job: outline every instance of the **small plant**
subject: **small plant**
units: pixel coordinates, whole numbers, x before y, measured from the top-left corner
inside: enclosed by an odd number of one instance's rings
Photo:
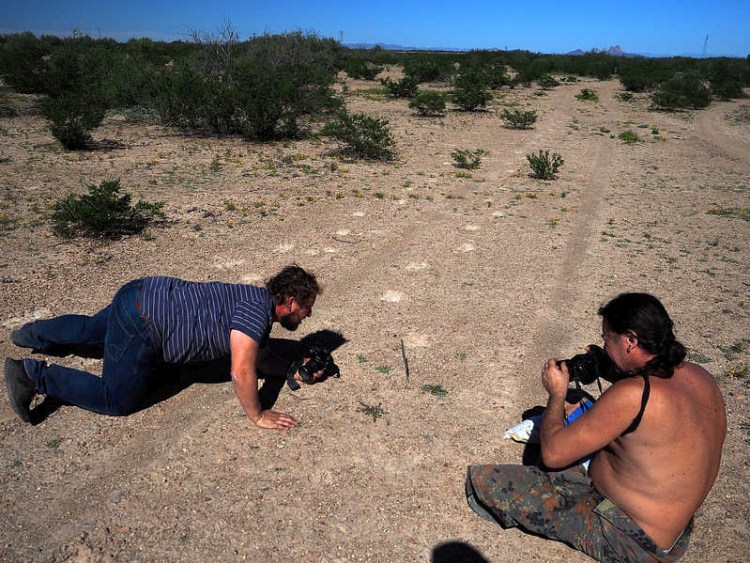
[[[595,91],[587,88],[583,88],[585,89],[581,89],[580,93],[575,96],[578,100],[583,101],[598,101],[598,96]]]
[[[454,167],[470,170],[478,169],[481,164],[481,156],[486,152],[480,149],[474,151],[466,149],[456,149],[451,154],[454,161]]]
[[[373,418],[373,422],[377,422],[377,419],[387,414],[387,411],[384,410],[381,403],[375,406],[368,405],[360,401],[360,407],[357,408],[357,411]]]
[[[412,98],[416,96],[418,92],[418,84],[416,80],[408,76],[396,81],[389,78],[384,78],[380,80],[381,84],[385,87],[390,97],[397,98]]]
[[[732,218],[738,218],[746,221],[750,221],[750,207],[726,207],[719,205],[713,205],[708,210],[706,214]]]
[[[544,180],[551,180],[555,178],[559,169],[564,163],[564,159],[557,153],[553,153],[551,157],[548,150],[539,150],[537,154],[532,153],[525,155],[532,169],[534,177]]]
[[[449,392],[443,388],[441,384],[433,385],[426,384],[421,387],[421,391],[429,393],[436,396],[443,397],[447,396]]]
[[[391,367],[387,365],[381,365],[376,367],[376,369],[379,373],[383,374],[387,374],[391,371]]]
[[[365,355],[361,354],[357,354],[357,361],[360,363],[367,363],[368,361],[368,360]]]
[[[417,94],[409,103],[409,107],[417,111],[418,115],[423,116],[441,116],[445,114],[446,104],[445,96],[440,92],[429,90],[425,90]]]
[[[631,130],[622,131],[618,136],[619,139],[628,144],[635,143],[639,141],[639,137],[638,137],[637,133]]]
[[[537,80],[537,84],[542,88],[546,90],[551,89],[555,87],[560,85],[560,82],[552,76],[548,74],[544,74],[539,78]]]
[[[396,144],[389,130],[387,120],[374,118],[362,113],[349,114],[345,109],[338,112],[336,120],[326,123],[322,130],[322,135],[333,138],[344,150],[352,153],[362,158],[380,160],[390,160],[394,158],[393,148]]]
[[[737,379],[748,379],[748,367],[746,362],[742,361],[737,364],[731,365],[725,376]]]
[[[750,346],[750,339],[743,338],[727,346],[721,345],[717,346],[727,360],[731,361],[735,359],[740,354],[746,351]]]
[[[46,442],[46,446],[51,449],[55,449],[54,450],[58,449],[61,443],[61,439],[54,439]]]
[[[16,109],[12,104],[5,93],[0,92],[0,117],[15,117],[18,113]]]
[[[708,356],[699,352],[694,352],[690,351],[688,355],[689,361],[701,364],[711,363],[712,359]]]
[[[506,127],[518,129],[527,129],[532,127],[537,121],[537,110],[529,110],[527,111],[519,109],[505,109],[501,112],[500,116]]]
[[[157,217],[164,218],[162,210],[164,203],[149,203],[141,201],[131,206],[131,194],[120,195],[120,179],[113,181],[102,181],[99,186],[90,185],[88,194],[79,196],[71,194],[54,203],[51,217],[53,232],[57,235],[66,238],[81,236],[96,238],[116,239],[122,236],[140,233]]]
[[[631,92],[627,91],[617,92],[616,96],[620,101],[627,102],[632,101],[634,98],[634,94]]]

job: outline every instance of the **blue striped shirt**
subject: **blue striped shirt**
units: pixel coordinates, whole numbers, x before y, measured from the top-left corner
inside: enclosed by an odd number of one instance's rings
[[[260,344],[269,336],[272,327],[275,304],[273,297],[265,287],[217,282],[191,282],[169,277],[144,277],[140,302],[141,314],[151,320],[151,335],[155,341],[161,343],[164,361],[168,363],[186,363],[216,359],[230,355],[230,331],[235,329],[247,335]]]

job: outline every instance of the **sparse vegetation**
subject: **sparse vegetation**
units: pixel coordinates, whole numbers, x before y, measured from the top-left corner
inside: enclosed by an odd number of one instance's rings
[[[416,110],[419,115],[430,117],[442,116],[445,114],[446,104],[445,95],[440,92],[429,90],[425,90],[418,93],[409,103],[409,108]]]
[[[506,109],[501,112],[500,117],[503,121],[506,127],[518,129],[527,129],[532,127],[537,121],[537,110]]]
[[[622,132],[617,136],[620,140],[628,144],[635,143],[640,140],[636,132],[631,130],[627,130]]]
[[[366,403],[360,402],[360,406],[356,410],[361,413],[372,418],[373,422],[377,422],[378,418],[380,418],[388,414],[382,407],[381,402],[376,405],[367,405]]]
[[[585,88],[580,90],[580,92],[575,96],[577,100],[584,101],[598,101],[598,96],[595,91]]]
[[[89,193],[85,195],[69,195],[54,203],[51,217],[53,233],[65,238],[80,236],[95,238],[115,239],[122,236],[140,233],[157,217],[165,217],[162,211],[163,203],[149,203],[141,201],[131,206],[131,195],[127,193],[120,195],[120,180],[102,181],[99,186],[89,186]]]
[[[436,396],[443,397],[447,396],[449,392],[442,387],[443,386],[439,384],[435,385],[425,384],[421,386],[421,391],[429,393]]]
[[[555,178],[559,168],[564,164],[564,160],[558,152],[550,155],[548,150],[539,150],[537,154],[533,153],[527,154],[526,157],[532,169],[534,177],[544,180],[551,180]]]
[[[451,154],[454,161],[454,167],[470,170],[478,169],[481,164],[481,157],[486,152],[481,149],[474,150],[462,149],[456,149]]]
[[[418,83],[414,79],[407,76],[396,81],[389,78],[384,78],[380,80],[381,84],[384,86],[390,97],[395,98],[414,98],[418,92]]]
[[[390,160],[394,158],[394,150],[395,142],[388,127],[388,121],[384,119],[374,118],[364,113],[350,113],[345,110],[340,110],[335,120],[325,124],[322,130],[322,135],[334,139],[344,152],[349,152],[361,158],[379,160]]]
[[[732,218],[738,218],[746,221],[750,221],[750,207],[735,207],[731,206],[727,207],[720,205],[713,205],[708,210],[706,214]]]

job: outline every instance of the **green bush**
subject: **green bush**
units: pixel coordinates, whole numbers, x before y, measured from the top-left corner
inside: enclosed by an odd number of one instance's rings
[[[537,110],[505,109],[501,112],[500,116],[506,127],[518,129],[527,129],[532,127],[537,121]]]
[[[632,92],[628,91],[624,91],[622,92],[618,92],[616,95],[617,99],[621,101],[628,102],[633,100],[634,96]]]
[[[464,71],[456,78],[455,83],[456,88],[452,95],[454,103],[463,111],[474,111],[487,105],[492,99],[492,94],[486,90],[488,86],[486,74],[480,69],[469,68]]]
[[[409,77],[405,77],[395,81],[389,78],[384,78],[380,80],[381,84],[385,87],[389,96],[395,98],[412,98],[418,94],[418,84],[415,79]]]
[[[539,150],[537,154],[532,153],[525,155],[532,169],[534,177],[544,180],[551,180],[555,178],[559,169],[564,163],[563,158],[557,153],[553,153],[551,157],[548,151]]]
[[[700,77],[694,73],[686,73],[678,72],[668,81],[661,85],[661,89],[651,95],[652,101],[657,108],[670,110],[674,109],[695,108],[705,108],[711,103],[711,92]]]
[[[18,92],[27,94],[38,93],[47,93],[47,80],[45,66],[45,59],[50,54],[55,43],[59,44],[60,40],[46,36],[41,40],[36,38],[32,31],[5,36],[0,44],[0,74],[6,84]]]
[[[595,91],[587,88],[584,88],[575,96],[578,100],[583,101],[598,101],[598,96]]]
[[[541,88],[546,89],[551,89],[555,87],[560,85],[561,83],[552,76],[548,74],[545,74],[537,79],[537,83]]]
[[[480,149],[474,151],[466,149],[456,149],[451,154],[454,161],[454,165],[459,168],[471,170],[478,169],[481,164],[481,156],[486,152]]]
[[[15,117],[18,113],[16,109],[7,96],[4,92],[0,92],[0,117]]]
[[[344,69],[349,77],[353,79],[375,80],[376,76],[384,70],[384,66],[361,60],[351,60],[344,65]]]
[[[446,107],[445,97],[441,92],[426,90],[418,93],[409,103],[409,108],[416,110],[420,116],[440,116],[444,115]]]
[[[450,77],[452,70],[451,65],[446,61],[412,59],[404,62],[404,75],[414,80],[419,84],[429,82],[437,82]]]
[[[86,148],[91,138],[91,131],[100,125],[108,108],[105,80],[112,59],[110,49],[111,45],[107,43],[96,43],[88,37],[67,39],[51,54],[46,63],[46,71],[48,83],[48,99],[43,103],[42,112],[49,124],[51,133],[68,151]]]
[[[121,187],[119,179],[114,181],[102,181],[99,186],[90,185],[88,194],[79,196],[71,194],[54,203],[51,217],[53,233],[66,239],[78,236],[113,239],[141,232],[156,217],[165,217],[162,211],[163,203],[149,203],[141,201],[132,206],[130,194],[119,195]]]
[[[637,133],[631,130],[622,131],[618,136],[619,139],[628,144],[638,142],[639,140]]]
[[[361,158],[380,160],[391,160],[395,157],[393,149],[395,142],[389,130],[387,120],[374,118],[363,113],[350,114],[345,110],[339,110],[336,119],[325,124],[322,130],[322,135],[334,139],[344,152],[349,152]]]

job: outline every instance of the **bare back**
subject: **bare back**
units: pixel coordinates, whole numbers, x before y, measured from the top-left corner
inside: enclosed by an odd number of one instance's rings
[[[590,466],[590,474],[597,490],[617,504],[663,549],[669,549],[706,498],[718,474],[726,428],[726,415],[722,396],[711,375],[699,365],[685,363],[676,368],[672,378],[649,377],[651,393],[640,423],[634,432],[622,436],[597,453]],[[616,383],[607,392],[619,393],[618,385],[633,387],[634,379],[644,385],[639,377]],[[632,399],[633,393],[629,391],[623,394]]]

